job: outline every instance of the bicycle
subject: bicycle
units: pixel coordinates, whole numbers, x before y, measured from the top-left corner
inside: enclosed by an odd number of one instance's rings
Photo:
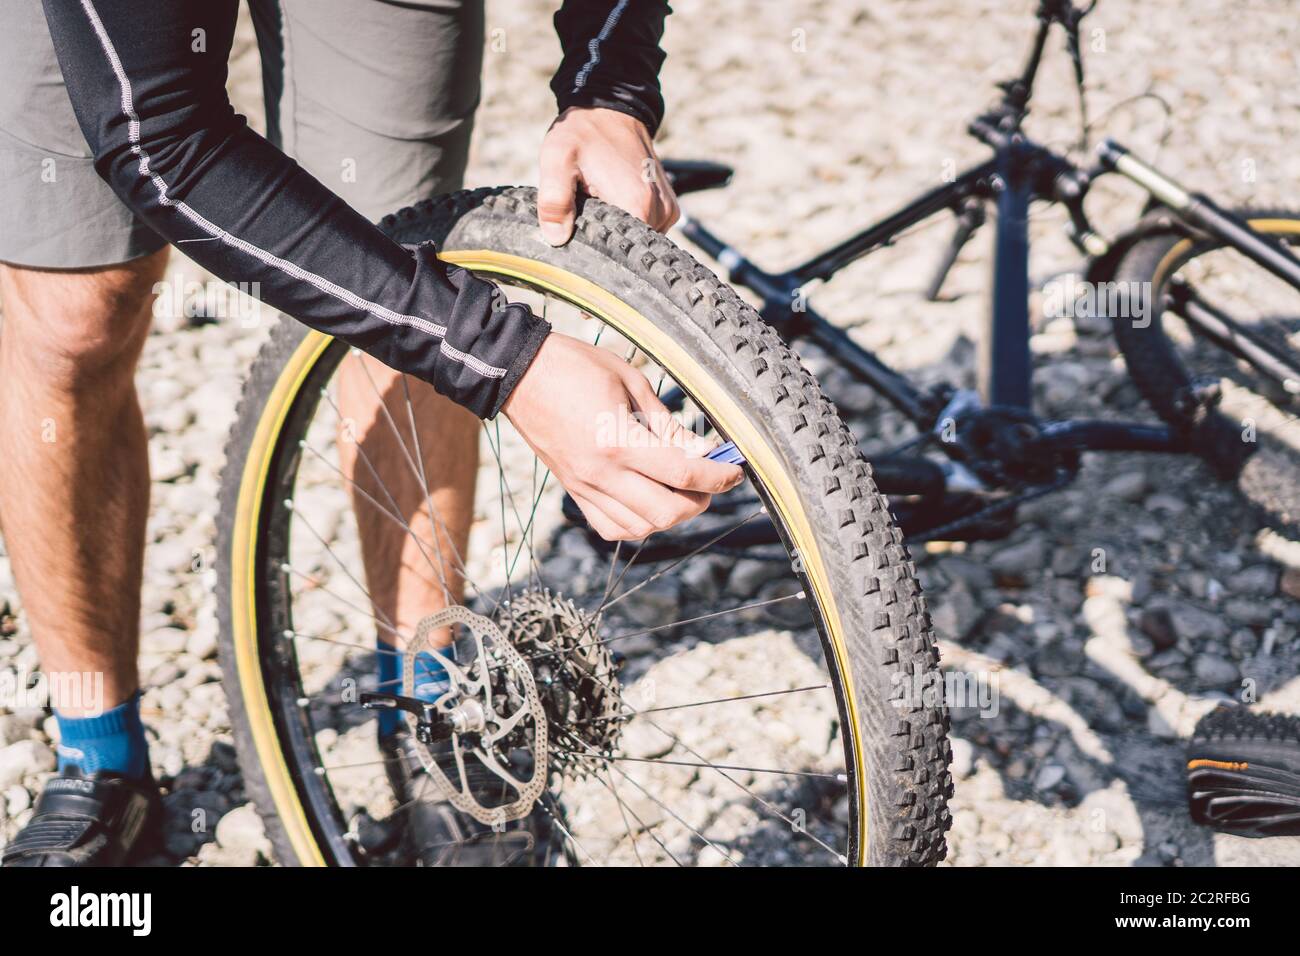
[[[1021,75],[1000,84],[1002,100],[970,124],[968,132],[993,149],[995,155],[840,243],[783,273],[766,272],[695,219],[684,220],[682,234],[722,265],[730,282],[753,291],[763,302],[759,313],[788,341],[814,343],[854,379],[868,384],[916,429],[917,439],[872,457],[877,486],[887,494],[910,541],[1001,538],[1013,530],[1015,506],[1059,488],[1075,478],[1082,451],[1195,453],[1222,479],[1234,480],[1272,526],[1294,532],[1300,523],[1300,338],[1300,313],[1290,295],[1300,288],[1300,261],[1289,247],[1300,243],[1300,213],[1283,210],[1224,210],[1207,196],[1186,190],[1112,140],[1101,143],[1095,163],[1086,169],[1028,138],[1021,130],[1049,31],[1063,25],[1081,102],[1085,102],[1079,23],[1093,8],[1046,0],[1038,8],[1038,31]],[[990,203],[997,209],[992,301],[974,390],[942,384],[923,391],[808,306],[805,290],[944,212],[954,213],[957,228],[928,285],[926,299],[936,301],[960,252],[986,222]],[[1032,412],[1027,212],[1034,201],[1066,208],[1070,240],[1087,259],[1079,289],[1097,288],[1133,382],[1166,426],[1107,421],[1040,421]],[[1150,198],[1138,222],[1111,241],[1098,234],[1083,208],[1090,187],[1102,176],[1118,174],[1146,190]],[[1226,250],[1241,254],[1276,286],[1263,291],[1290,313],[1242,319],[1214,298],[1212,278],[1241,275],[1210,258]],[[733,170],[717,163],[688,161],[667,164],[682,194],[727,185]],[[1227,290],[1238,302],[1245,298],[1238,289]]]
[[[408,641],[401,694],[377,685],[374,635],[393,627],[375,616],[361,580],[334,435],[340,424],[330,388],[347,348],[292,321],[279,324],[254,366],[228,447],[219,521],[221,653],[245,784],[263,815],[278,858],[284,863],[366,865],[404,862],[394,840],[402,812],[384,792],[368,706],[398,706],[422,743],[452,740],[467,759],[498,769],[488,796],[425,763],[435,791],[484,824],[503,826],[526,815],[541,821],[536,857],[542,864],[932,864],[942,859],[952,790],[946,716],[931,625],[904,540],[1005,535],[1019,503],[1061,487],[1077,473],[1082,450],[1195,452],[1243,476],[1258,454],[1239,454],[1238,426],[1215,407],[1256,375],[1273,384],[1280,417],[1297,381],[1295,356],[1200,296],[1185,267],[1216,250],[1234,248],[1294,290],[1300,289],[1300,264],[1285,246],[1300,237],[1300,215],[1240,218],[1179,187],[1111,142],[1087,171],[1025,137],[1021,128],[1048,32],[1064,25],[1083,89],[1077,23],[1088,11],[1045,0],[1029,62],[995,108],[970,125],[995,156],[793,271],[767,274],[691,219],[682,232],[763,301],[757,311],[688,254],[618,210],[587,199],[570,245],[554,250],[536,236],[533,190],[480,189],[416,205],[382,223],[398,242],[435,241],[443,258],[489,277],[564,330],[616,351],[646,372],[670,407],[741,454],[749,481],[684,528],[631,545],[602,542],[508,426],[484,424],[476,519],[468,554],[450,557],[471,596],[449,616],[430,615]],[[792,308],[793,295],[925,219],[953,209],[960,227],[931,289],[937,289],[989,202],[999,209],[994,305],[976,393],[946,385],[923,392],[812,310]],[[1136,383],[1167,423],[1041,422],[1031,413],[1026,212],[1033,198],[1064,204],[1094,281],[1151,282],[1159,305],[1120,339]],[[812,340],[914,422],[919,436],[868,465],[854,437],[788,344]],[[1138,226],[1103,249],[1081,208],[1088,185],[1110,171],[1145,185],[1153,200]],[[455,691],[430,708],[412,700],[410,654],[428,628],[457,622]],[[405,469],[418,475],[424,455],[405,394],[382,423],[402,444]],[[725,184],[731,171],[715,163],[666,163],[680,194]],[[1254,482],[1283,522],[1296,515],[1287,473],[1262,469]],[[1182,349],[1184,328],[1233,357],[1233,376],[1211,388],[1200,348]],[[446,564],[399,513],[371,497],[372,520],[398,521],[435,577]],[[331,493],[344,501],[330,510],[314,500]],[[317,513],[338,527],[319,534]]]

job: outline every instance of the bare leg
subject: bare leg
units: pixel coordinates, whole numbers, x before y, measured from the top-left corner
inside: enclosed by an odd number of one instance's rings
[[[0,266],[4,319],[0,340],[0,430],[6,446],[0,457],[0,518],[17,581],[44,670],[51,673],[103,673],[103,701],[62,702],[60,711],[72,717],[111,708],[127,699],[138,688],[137,661],[142,560],[149,496],[147,437],[134,384],[134,371],[147,333],[152,286],[164,273],[166,249],[124,265],[84,271],[49,271]]]
[[[412,535],[355,490],[353,497],[366,576],[381,640],[401,647],[403,642],[394,631],[410,638],[422,618],[464,598],[464,580],[458,569],[467,552],[478,457],[479,422],[473,415],[442,397],[424,382],[397,374],[372,358],[353,354],[345,359],[339,374],[340,454],[343,470],[359,488],[390,512],[394,511],[411,527]],[[430,636],[435,645],[445,646],[450,640],[449,629]]]

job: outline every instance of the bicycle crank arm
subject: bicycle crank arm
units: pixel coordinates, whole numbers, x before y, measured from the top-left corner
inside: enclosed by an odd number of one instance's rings
[[[1167,427],[1161,425],[1097,420],[1069,420],[1042,423],[1037,441],[1042,445],[1073,452],[1092,451],[1126,451],[1164,453],[1182,453],[1190,450],[1186,440]]]

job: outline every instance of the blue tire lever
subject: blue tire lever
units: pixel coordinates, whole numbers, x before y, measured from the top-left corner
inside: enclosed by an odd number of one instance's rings
[[[734,442],[726,442],[713,450],[705,457],[711,460],[718,461],[728,464],[741,465],[745,464],[746,459],[739,451]]]

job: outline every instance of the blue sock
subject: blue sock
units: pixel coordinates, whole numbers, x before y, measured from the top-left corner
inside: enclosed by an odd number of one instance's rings
[[[140,695],[138,691],[125,702],[95,717],[74,718],[55,712],[60,734],[60,742],[57,748],[59,772],[76,765],[86,775],[103,770],[114,771],[132,779],[143,779],[149,771],[148,751],[144,729],[140,719]]]
[[[450,684],[446,670],[434,656],[425,651],[416,655],[414,663],[414,690],[412,696],[427,702],[433,702],[445,693]],[[376,643],[379,651],[378,672],[380,693],[402,694],[402,673],[403,657],[397,653],[392,645],[381,640]],[[381,737],[387,737],[405,727],[404,712],[397,710],[380,710],[378,714],[378,732]],[[450,655],[452,651],[446,650],[441,652]]]

